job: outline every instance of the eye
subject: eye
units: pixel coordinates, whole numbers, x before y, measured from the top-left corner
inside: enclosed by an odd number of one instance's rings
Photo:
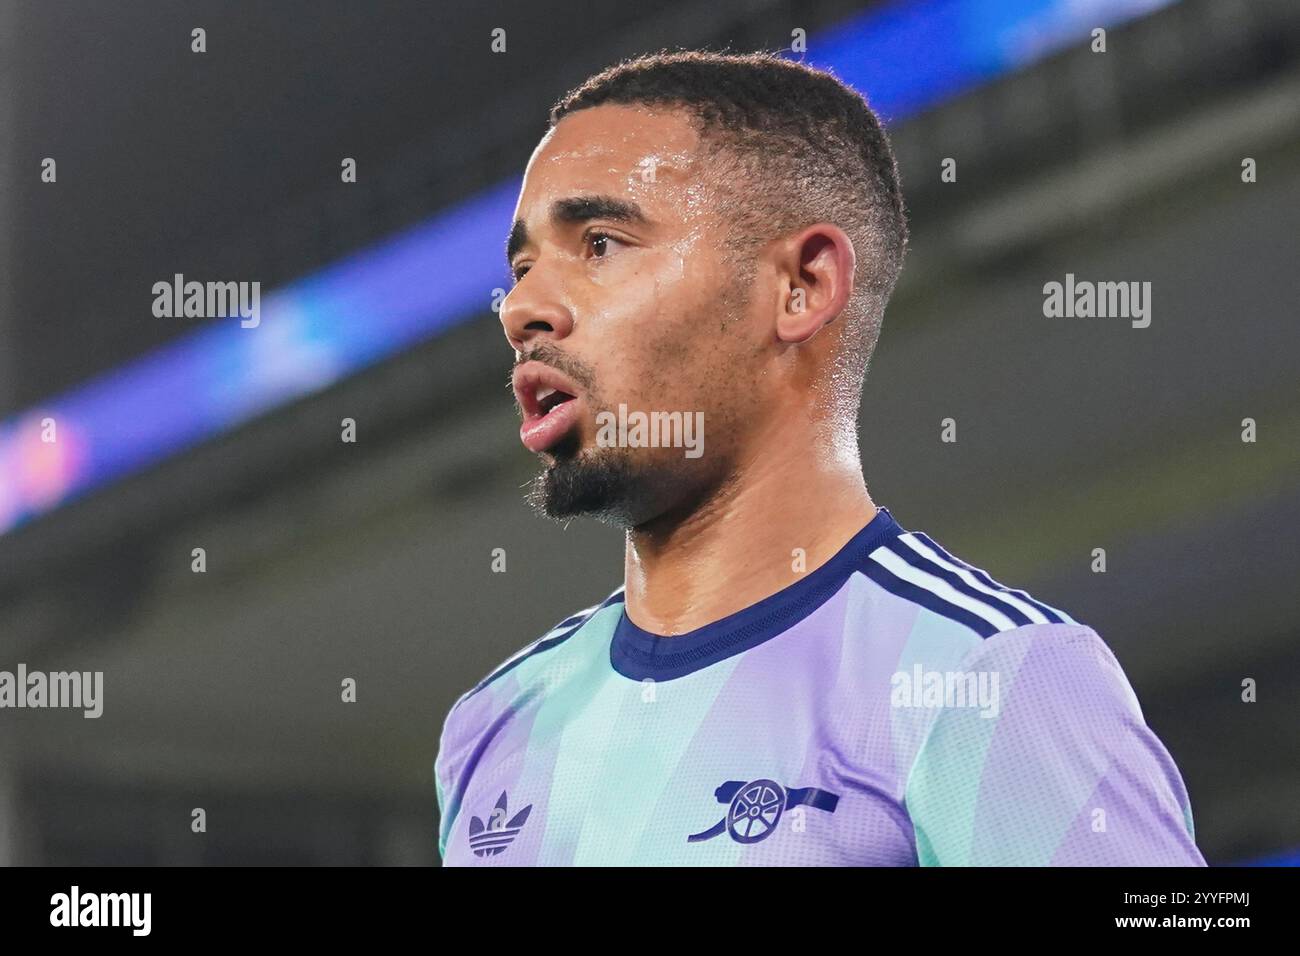
[[[613,243],[617,246],[627,245],[617,238],[605,232],[593,230],[584,235],[584,243],[590,247],[594,258],[605,258],[612,250],[608,244]]]
[[[530,268],[530,267],[526,265],[514,268],[512,271],[513,282],[516,284],[526,275]]]

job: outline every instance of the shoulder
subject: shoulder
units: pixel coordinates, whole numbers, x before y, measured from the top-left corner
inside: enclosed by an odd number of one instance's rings
[[[458,698],[449,712],[445,726],[450,723],[452,717],[462,705],[522,666],[539,661],[546,655],[554,653],[589,623],[600,611],[615,605],[622,605],[624,588],[620,586],[601,602],[570,615],[558,622],[544,633],[488,672],[483,678]]]
[[[877,586],[899,600],[912,605],[952,625],[947,629],[968,638],[983,639],[1028,626],[1053,624],[1082,627],[1073,616],[1019,588],[1008,586],[997,580],[987,571],[952,554],[924,532],[906,531],[898,527],[897,533],[887,536],[859,560],[858,570]]]
[[[485,677],[464,693],[454,702],[443,720],[435,766],[435,779],[440,791],[451,791],[472,754],[478,740],[504,706],[490,691],[494,686],[499,686],[508,675],[518,676],[521,669],[543,664],[548,655],[553,655],[595,618],[603,610],[623,603],[623,589],[621,585],[603,601],[566,617],[490,671]]]
[[[1093,629],[1077,624],[1033,624],[998,633],[968,652],[959,669],[956,699],[945,699],[936,709],[905,784],[906,804],[914,823],[923,862],[971,865],[1205,865],[1195,845],[1190,799],[1175,760],[1146,722],[1131,684],[1109,647]]]
[[[489,672],[483,679],[466,693],[465,697],[473,695],[521,665],[558,648],[585,627],[600,611],[623,602],[624,588],[620,586],[601,602],[570,615]]]
[[[1092,628],[1075,624],[1031,624],[998,633],[972,647],[952,670],[930,678],[938,688],[926,724],[909,788],[936,774],[950,781],[952,773],[970,779],[987,778],[1030,780],[1039,775],[1090,775],[1100,768],[1119,764],[1121,755],[1129,751],[1147,753],[1149,732],[1135,692],[1112,651]]]
[[[1111,693],[1116,701],[1137,712],[1137,702],[1122,668],[1110,648],[1093,628],[1079,624],[1032,624],[1000,632],[974,646],[963,663],[966,668],[995,670],[1002,675],[1007,688],[1016,687],[1020,695],[1051,690],[1069,695],[1079,704],[1085,703],[1084,685],[1090,685],[1095,692],[1103,689]]]
[[[867,555],[862,571],[879,586],[926,612],[927,626],[914,628],[918,646],[948,650],[937,657],[960,661],[959,671],[985,671],[1000,676],[1004,693],[1016,684],[1020,697],[1059,685],[1064,692],[1088,683],[1092,692],[1076,697],[1081,701],[1095,700],[1104,692],[1141,718],[1137,700],[1115,656],[1096,631],[1067,612],[1019,588],[1006,585],[985,570],[954,555],[927,534],[902,530],[884,540]]]
[[[1118,741],[1145,723],[1136,695],[1110,648],[1092,628],[1077,624],[1042,623],[1017,626],[982,639],[923,641],[909,656],[909,664],[893,675],[890,702],[895,729],[911,744],[905,750],[911,767],[902,785],[910,793],[937,774],[948,786],[955,777],[974,781],[986,775],[988,760],[1018,765],[1026,777],[1034,775],[1028,764],[1036,762],[1058,766],[1070,755],[1089,764],[1107,741]]]

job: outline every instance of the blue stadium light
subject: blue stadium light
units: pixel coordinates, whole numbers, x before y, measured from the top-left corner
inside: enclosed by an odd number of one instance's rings
[[[0,424],[0,533],[86,492],[184,450],[284,404],[305,397],[403,349],[430,338],[483,309],[492,288],[509,286],[503,248],[520,182],[511,179],[424,223],[262,298],[260,325],[243,329],[239,318],[222,319]],[[142,312],[148,315],[153,291],[141,287]]]
[[[1007,73],[1021,69],[1069,45],[1088,44],[1093,28],[1110,28],[1169,5],[1177,0],[998,0],[923,0],[891,4],[881,9],[867,11],[809,42],[808,63],[828,70],[863,94],[886,121],[896,122]]]

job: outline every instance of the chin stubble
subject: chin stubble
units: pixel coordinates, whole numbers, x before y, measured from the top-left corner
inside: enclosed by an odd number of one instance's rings
[[[580,516],[592,517],[609,523],[623,525],[630,517],[632,491],[637,482],[630,458],[625,449],[602,449],[597,452],[584,454],[562,446],[555,448],[556,459],[530,484],[527,500],[537,512],[547,517],[560,520]]]

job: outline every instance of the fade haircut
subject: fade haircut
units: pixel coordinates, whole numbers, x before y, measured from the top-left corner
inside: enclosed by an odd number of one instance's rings
[[[896,162],[883,126],[862,95],[829,73],[769,53],[733,54],[697,51],[663,52],[626,60],[595,75],[560,99],[550,111],[551,128],[571,113],[605,104],[682,108],[689,114],[719,189],[719,211],[732,228],[728,246],[744,281],[752,280],[753,254],[762,244],[820,221],[835,223],[850,237],[858,257],[855,287],[841,320],[846,322],[845,353],[832,372],[841,395],[852,400],[854,415],[868,363],[878,340],[884,309],[902,267],[908,233]]]

